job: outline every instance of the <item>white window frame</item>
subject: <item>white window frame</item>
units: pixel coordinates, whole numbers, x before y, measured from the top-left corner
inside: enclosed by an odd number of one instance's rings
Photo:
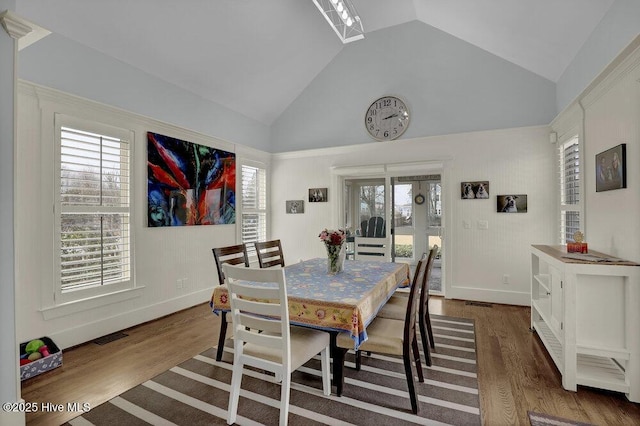
[[[256,161],[244,160],[239,163],[240,174],[238,173],[237,192],[240,196],[240,202],[237,201],[237,208],[240,212],[238,222],[238,241],[246,245],[247,250],[251,263],[257,262],[253,241],[264,241],[268,239],[270,214],[269,205],[269,170],[266,164]],[[258,193],[258,206],[254,208],[245,206],[244,199],[244,189],[243,185],[244,171],[245,167],[256,169],[263,174],[264,182],[263,181],[264,188],[262,195],[263,199],[260,199],[260,193]],[[259,214],[264,215],[264,229],[256,239],[246,239],[244,235],[244,214]]]
[[[132,197],[134,192],[133,184],[134,144],[134,135],[132,131],[108,125],[89,120],[62,114],[55,114],[54,122],[54,174],[53,178],[54,198],[53,220],[54,224],[54,306],[62,306],[81,301],[94,300],[93,306],[98,297],[120,294],[134,288],[133,269],[134,262],[133,255],[134,249],[133,226],[134,217]],[[63,127],[75,129],[129,141],[129,197],[128,208],[111,209],[106,208],[105,213],[117,211],[129,215],[129,251],[128,256],[129,274],[127,278],[121,281],[62,292],[61,274],[62,270],[61,259],[61,219],[63,212],[69,212],[73,211],[82,212],[83,208],[71,207],[63,207],[61,203],[61,136]],[[86,213],[95,212],[103,209],[87,208]]]
[[[573,131],[565,133],[559,142],[557,147],[559,180],[558,179],[559,197],[559,228],[558,235],[560,244],[563,245],[567,243],[566,232],[566,214],[572,212],[578,213],[579,223],[578,230],[585,234],[584,196],[585,192],[585,183],[584,179],[585,171],[585,162],[583,138],[581,132],[574,128]],[[567,176],[565,174],[565,151],[568,146],[575,143],[577,138],[579,169],[579,181],[578,202],[574,203],[567,203],[565,193]]]

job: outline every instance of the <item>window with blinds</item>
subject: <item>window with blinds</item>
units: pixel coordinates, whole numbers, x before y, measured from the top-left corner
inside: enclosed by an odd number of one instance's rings
[[[60,151],[59,164],[59,196],[56,210],[59,214],[59,265],[60,293],[65,294],[74,291],[130,281],[131,267],[130,190],[130,150],[129,141],[117,137],[61,126],[59,130]]]
[[[242,208],[241,239],[243,243],[247,244],[247,251],[250,256],[255,255],[255,250],[252,243],[258,241],[265,241],[267,236],[266,185],[266,169],[244,165],[241,167],[242,189]]]
[[[561,244],[566,244],[567,241],[573,241],[573,234],[581,228],[580,218],[581,208],[581,192],[580,149],[579,138],[576,136],[559,145],[560,183],[560,226],[561,224],[560,236]]]

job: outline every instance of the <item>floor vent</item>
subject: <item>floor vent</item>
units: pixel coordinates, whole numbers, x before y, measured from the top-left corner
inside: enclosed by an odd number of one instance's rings
[[[94,340],[93,342],[99,345],[104,345],[111,342],[115,341],[128,336],[127,334],[121,332],[117,332],[107,335],[103,336]]]
[[[466,305],[483,307],[492,308],[493,305],[490,303],[482,302],[470,301],[466,301]]]

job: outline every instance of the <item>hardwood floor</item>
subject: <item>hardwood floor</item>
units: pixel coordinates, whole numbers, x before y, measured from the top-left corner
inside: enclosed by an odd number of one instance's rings
[[[640,425],[640,404],[629,403],[624,395],[582,387],[576,393],[563,390],[560,376],[536,335],[529,331],[529,308],[504,305],[488,307],[469,305],[462,301],[432,297],[430,303],[431,313],[475,319],[478,360],[478,372],[483,425],[530,425],[526,413],[530,410],[599,425]],[[63,351],[63,366],[22,383],[22,398],[28,402],[46,402],[65,405],[72,402],[87,403],[94,407],[215,345],[218,337],[219,318],[211,313],[207,303],[124,331],[128,337],[100,346],[94,343],[89,343]],[[59,425],[79,414],[66,412],[46,413],[40,412],[27,414],[28,425]]]

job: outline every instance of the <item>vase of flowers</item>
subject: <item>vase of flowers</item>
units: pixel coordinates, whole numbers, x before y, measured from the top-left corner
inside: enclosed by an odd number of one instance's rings
[[[344,262],[346,255],[345,247],[346,233],[343,229],[333,230],[324,229],[319,235],[319,237],[324,244],[327,251],[327,273],[330,275],[334,275],[343,271],[344,267]]]

